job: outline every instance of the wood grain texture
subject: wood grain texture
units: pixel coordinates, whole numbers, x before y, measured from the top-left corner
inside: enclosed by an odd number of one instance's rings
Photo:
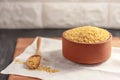
[[[27,46],[28,46],[33,42],[34,38],[18,38],[15,51],[14,56],[14,58],[19,55],[24,51]],[[14,75],[10,75],[8,80],[39,80],[41,79],[27,77],[23,76]],[[112,46],[116,47],[120,47],[120,38],[118,37],[113,37],[112,44]],[[59,37],[59,39],[60,39],[60,38]]]

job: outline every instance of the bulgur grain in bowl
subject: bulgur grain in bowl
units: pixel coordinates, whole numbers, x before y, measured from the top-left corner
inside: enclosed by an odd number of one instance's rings
[[[70,29],[64,32],[63,31],[62,40],[62,46],[63,56],[68,59],[75,62],[85,64],[91,64],[100,63],[105,61],[108,60],[111,54],[111,44],[112,36],[110,32],[104,29],[96,27],[90,26],[85,26],[81,27]]]

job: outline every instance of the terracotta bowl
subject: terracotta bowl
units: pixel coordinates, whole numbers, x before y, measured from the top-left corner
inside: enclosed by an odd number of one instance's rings
[[[71,41],[66,39],[64,36],[65,31],[62,36],[62,48],[63,56],[68,59],[74,62],[85,64],[94,64],[103,62],[107,60],[108,60],[108,59],[111,55],[111,45],[112,35],[109,36],[111,37],[107,40],[103,42],[91,44],[77,43]]]

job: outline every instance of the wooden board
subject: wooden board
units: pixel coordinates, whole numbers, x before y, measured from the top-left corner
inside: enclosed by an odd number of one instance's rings
[[[18,38],[15,51],[14,56],[14,58],[23,52],[27,46],[28,46],[33,42],[34,38]],[[23,76],[14,75],[10,75],[8,79],[9,80],[39,80],[41,79],[27,77]],[[115,47],[120,47],[120,38],[116,37],[113,37],[112,45]]]

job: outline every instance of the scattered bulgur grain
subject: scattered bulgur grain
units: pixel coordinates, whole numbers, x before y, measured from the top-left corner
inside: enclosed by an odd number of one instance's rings
[[[59,72],[59,70],[55,69],[45,66],[42,66],[42,65],[38,67],[38,70],[43,71],[47,71],[45,72],[52,73]]]
[[[110,33],[106,30],[101,28],[90,26],[82,26],[84,27],[80,27],[68,30],[64,33],[64,37],[69,40],[77,43],[91,43],[89,44],[95,43],[102,42],[108,39],[109,39],[110,35]]]
[[[24,64],[26,63],[17,59],[14,61],[17,62],[20,64]]]
[[[59,70],[51,68],[51,67],[41,65],[36,69],[40,71],[45,71],[49,73],[54,73],[59,72]],[[20,64],[24,64],[26,63],[17,59],[14,61],[17,62]]]

